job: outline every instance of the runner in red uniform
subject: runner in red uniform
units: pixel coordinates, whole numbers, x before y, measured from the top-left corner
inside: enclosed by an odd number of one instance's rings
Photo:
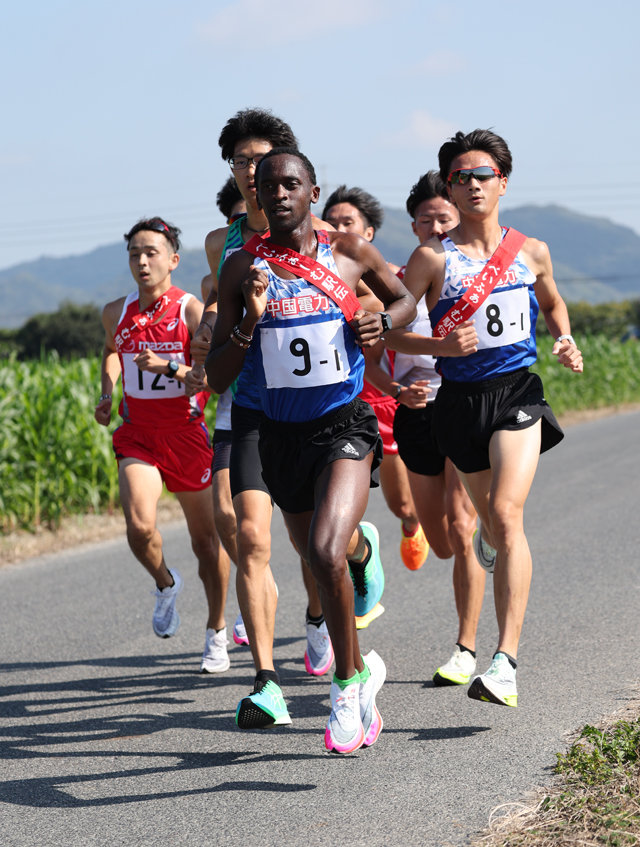
[[[202,316],[203,303],[171,284],[171,274],[179,264],[179,230],[157,217],[138,222],[126,235],[130,268],[138,289],[106,305],[102,313],[105,336],[101,381],[102,395],[95,411],[95,419],[104,426],[110,424],[113,389],[121,373],[123,381],[122,424],[114,431],[113,446],[118,461],[120,497],[127,525],[127,539],[133,553],[154,578],[157,587],[152,629],[160,638],[174,635],[180,623],[175,601],[183,583],[178,571],[166,567],[161,536],[156,525],[156,512],[163,485],[176,494],[184,512],[208,602],[209,612],[201,671],[222,672],[229,668],[224,610],[229,574],[228,558],[222,559],[211,507],[211,451],[203,413],[208,394],[204,381],[191,372],[190,340]]]

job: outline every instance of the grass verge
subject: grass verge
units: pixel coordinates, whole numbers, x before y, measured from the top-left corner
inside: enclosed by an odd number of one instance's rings
[[[640,844],[640,687],[623,710],[604,720],[597,726],[585,725],[566,752],[558,754],[555,770],[556,778],[550,788],[539,789],[525,802],[503,804],[491,812],[488,830],[470,841],[472,847],[594,847],[627,847]]]

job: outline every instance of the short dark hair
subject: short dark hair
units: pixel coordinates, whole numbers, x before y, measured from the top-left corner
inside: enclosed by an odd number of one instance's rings
[[[366,225],[373,227],[374,232],[381,227],[384,219],[384,212],[382,207],[378,200],[370,194],[359,187],[354,187],[348,188],[344,183],[334,190],[326,202],[321,218],[325,219],[328,211],[331,207],[340,203],[348,203],[355,207],[360,213],[364,220]]]
[[[486,152],[494,159],[502,175],[508,178],[512,170],[512,156],[506,141],[501,137],[490,130],[477,129],[467,134],[459,131],[449,140],[442,145],[438,155],[440,176],[447,183],[452,161],[461,154],[475,150]]]
[[[449,202],[449,198],[446,185],[437,170],[431,170],[426,173],[414,184],[406,201],[406,208],[409,215],[415,219],[415,212],[418,206],[424,201],[433,199],[437,197],[441,197]]]
[[[238,188],[234,177],[230,176],[221,188],[217,194],[216,199],[217,206],[222,215],[227,219],[231,216],[233,207],[239,202],[244,200]]]
[[[127,244],[127,251],[129,248],[130,242],[134,235],[141,231],[153,231],[162,233],[170,244],[174,253],[178,253],[180,249],[180,237],[181,230],[173,225],[163,220],[161,217],[156,216],[146,219],[141,219],[133,226],[129,232],[125,233],[124,238]]]
[[[255,171],[255,182],[257,187],[259,184],[259,175],[263,163],[274,156],[281,155],[289,155],[294,156],[301,161],[310,178],[311,182],[313,186],[317,185],[316,173],[313,165],[307,157],[295,147],[290,147],[285,146],[281,147],[275,147],[264,155],[260,160]]]
[[[288,123],[273,115],[270,111],[258,108],[249,108],[238,112],[228,120],[221,132],[218,142],[221,149],[222,158],[227,161],[233,156],[236,144],[240,141],[250,138],[262,139],[270,143],[274,147],[298,147],[298,141]]]

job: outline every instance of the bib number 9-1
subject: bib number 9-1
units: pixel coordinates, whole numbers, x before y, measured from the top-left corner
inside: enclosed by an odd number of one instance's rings
[[[343,321],[338,319],[319,323],[302,326],[261,328],[260,335],[262,356],[267,388],[295,388],[314,387],[344,382],[349,374],[349,362],[344,342]]]

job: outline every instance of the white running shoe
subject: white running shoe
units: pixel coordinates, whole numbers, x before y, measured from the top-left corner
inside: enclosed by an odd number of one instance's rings
[[[156,601],[153,616],[153,630],[158,637],[167,638],[173,636],[179,628],[180,622],[180,617],[175,607],[177,595],[182,591],[183,582],[178,570],[168,569],[174,581],[174,585],[161,590],[157,588],[155,589]]]
[[[332,682],[330,693],[332,709],[325,733],[325,746],[328,751],[343,754],[348,754],[360,748],[363,744],[365,735],[360,715],[359,695],[361,682],[357,681],[348,685],[343,690],[336,682]]]
[[[239,613],[234,624],[233,631],[233,639],[236,644],[241,645],[249,645],[249,641],[241,612]]]
[[[370,672],[367,682],[360,684],[359,701],[361,718],[365,735],[363,746],[372,746],[377,739],[383,727],[383,720],[376,705],[375,699],[386,678],[386,667],[384,662],[375,650],[371,650],[363,659]]]
[[[433,677],[433,681],[436,686],[459,685],[467,684],[476,669],[476,659],[469,651],[463,650],[456,644],[454,652],[452,656],[447,663],[437,669]]]
[[[494,655],[491,666],[484,674],[475,677],[467,693],[470,698],[502,705],[517,707],[516,671],[512,666],[504,653],[498,652]]]
[[[331,666],[334,657],[334,653],[325,620],[318,626],[307,622],[306,629],[307,646],[304,656],[305,666],[308,673],[315,676],[320,676],[325,674]]]
[[[218,632],[210,627],[206,631],[205,645],[201,665],[201,673],[221,673],[229,669],[230,663],[227,652],[228,639],[227,638],[227,629],[225,627]]]
[[[478,527],[475,531],[473,537],[474,552],[479,563],[483,569],[490,573],[494,572],[496,556],[496,550],[487,543],[482,537],[482,525],[480,522]]]

